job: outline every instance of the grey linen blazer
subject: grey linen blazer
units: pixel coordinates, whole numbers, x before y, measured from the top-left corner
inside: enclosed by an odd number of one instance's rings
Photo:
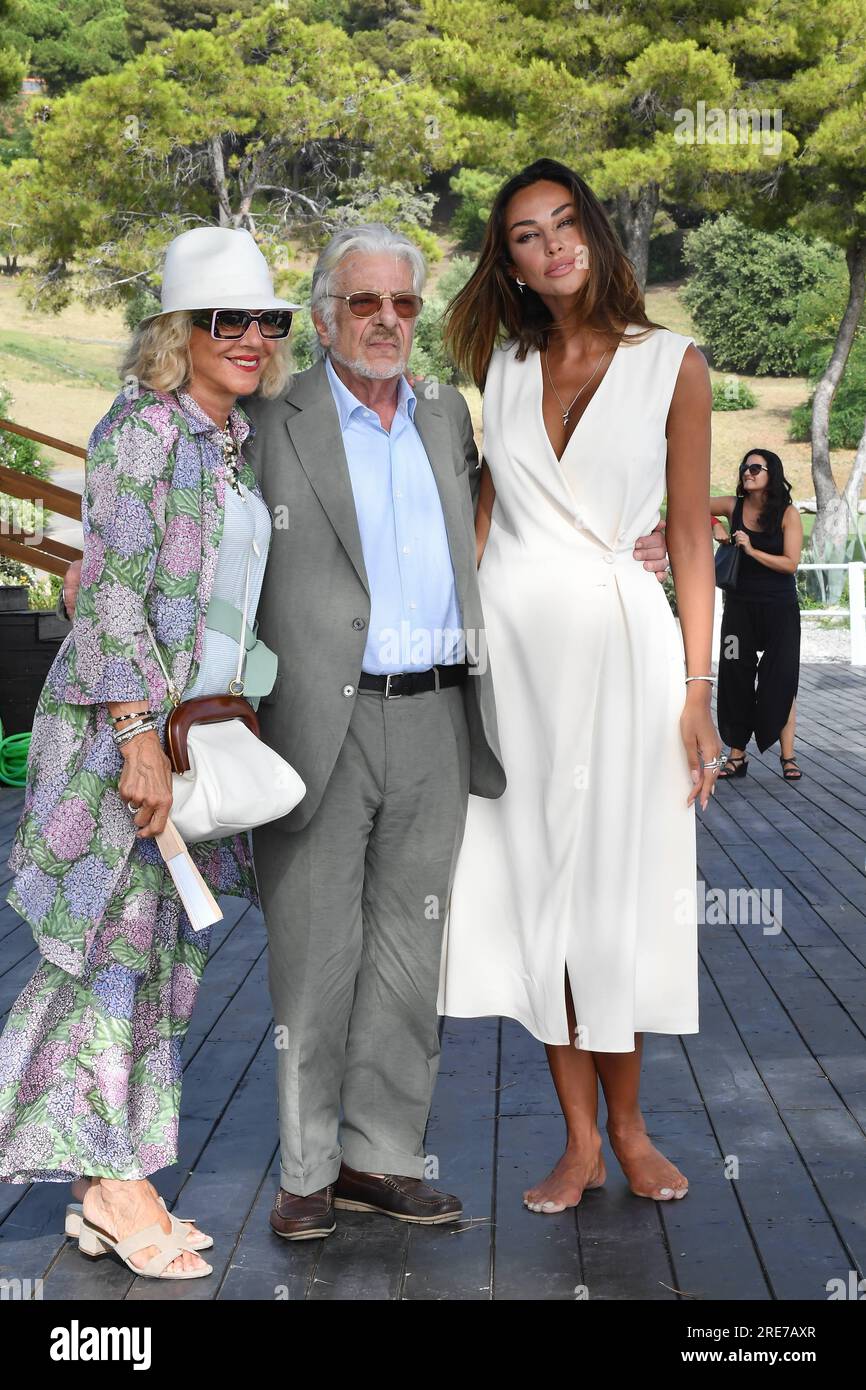
[[[307,786],[306,796],[279,825],[289,831],[304,827],[316,811],[345,738],[355,698],[362,664],[370,615],[370,596],[355,505],[338,414],[322,359],[294,376],[284,397],[268,400],[255,395],[241,404],[256,428],[244,451],[276,520],[258,611],[259,635],[278,654],[279,670],[274,690],[260,702],[258,713],[263,739],[294,766]],[[481,471],[468,407],[457,389],[439,384],[428,400],[423,382],[416,383],[415,423],[434,473],[440,495],[467,642],[470,673],[463,689],[471,745],[470,791],[483,797],[500,797],[506,786],[497,728],[492,675],[487,655],[475,557],[474,513]]]

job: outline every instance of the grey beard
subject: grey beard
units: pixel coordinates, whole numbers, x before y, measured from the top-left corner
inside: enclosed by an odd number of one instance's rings
[[[333,358],[358,375],[366,378],[385,380],[402,376],[406,370],[407,359],[401,357],[397,363],[377,369],[360,359],[351,359],[343,355],[331,345],[326,349]]]

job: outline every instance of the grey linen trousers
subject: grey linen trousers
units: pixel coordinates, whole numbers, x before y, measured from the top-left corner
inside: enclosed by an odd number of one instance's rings
[[[346,737],[317,810],[306,826],[288,834],[277,822],[254,831],[253,841],[259,886],[269,937],[269,975],[275,1025],[280,1118],[281,1186],[292,1194],[308,1195],[336,1180],[342,1160],[357,1170],[421,1177],[424,1171],[423,1139],[439,1062],[437,995],[442,936],[457,856],[464,830],[469,784],[469,736],[460,686],[395,699],[359,689]]]

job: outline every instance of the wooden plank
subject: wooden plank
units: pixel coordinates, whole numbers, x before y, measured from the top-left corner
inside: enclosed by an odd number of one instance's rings
[[[280,1180],[279,1151],[276,1147],[267,1174],[236,1242],[216,1295],[221,1300],[264,1300],[280,1302],[305,1300],[315,1277],[325,1240],[287,1241],[277,1236],[269,1227],[268,1218]]]
[[[465,1219],[457,1224],[430,1228],[410,1227],[402,1295],[404,1299],[480,1301],[493,1298],[492,1279],[495,1151],[499,1029],[498,1019],[445,1019],[439,1073],[426,1139],[427,1163],[435,1167],[428,1179],[434,1186],[461,1197]]]
[[[732,1181],[760,1257],[772,1295],[777,1298],[825,1299],[828,1270],[847,1267],[845,1251],[794,1143],[733,1022],[722,993],[714,985],[701,998],[701,1033],[683,1040],[722,1154],[736,1177],[728,1179],[720,1172],[719,1182]],[[792,1263],[791,1252],[775,1233],[779,1225],[788,1228],[798,1259]],[[749,1011],[753,1001],[740,983],[737,990],[737,1005]],[[701,942],[704,961],[713,956],[708,941]],[[810,1241],[804,1241],[803,1231],[811,1232]]]

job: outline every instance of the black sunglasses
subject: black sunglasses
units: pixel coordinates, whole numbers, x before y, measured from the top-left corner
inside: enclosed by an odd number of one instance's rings
[[[753,476],[757,476],[762,471],[766,470],[767,468],[766,464],[761,464],[752,463],[742,465],[740,469],[740,475],[743,476],[747,472]]]
[[[281,309],[254,312],[232,309],[214,309],[191,315],[193,324],[207,330],[214,339],[241,339],[254,320],[258,325],[262,338],[279,339],[287,337],[292,326],[293,311]]]
[[[407,292],[399,292],[395,295],[381,294],[371,291],[358,291],[347,295],[331,294],[327,296],[344,300],[355,317],[368,318],[379,312],[385,299],[390,299],[396,315],[403,320],[419,316],[424,301],[420,296]]]

